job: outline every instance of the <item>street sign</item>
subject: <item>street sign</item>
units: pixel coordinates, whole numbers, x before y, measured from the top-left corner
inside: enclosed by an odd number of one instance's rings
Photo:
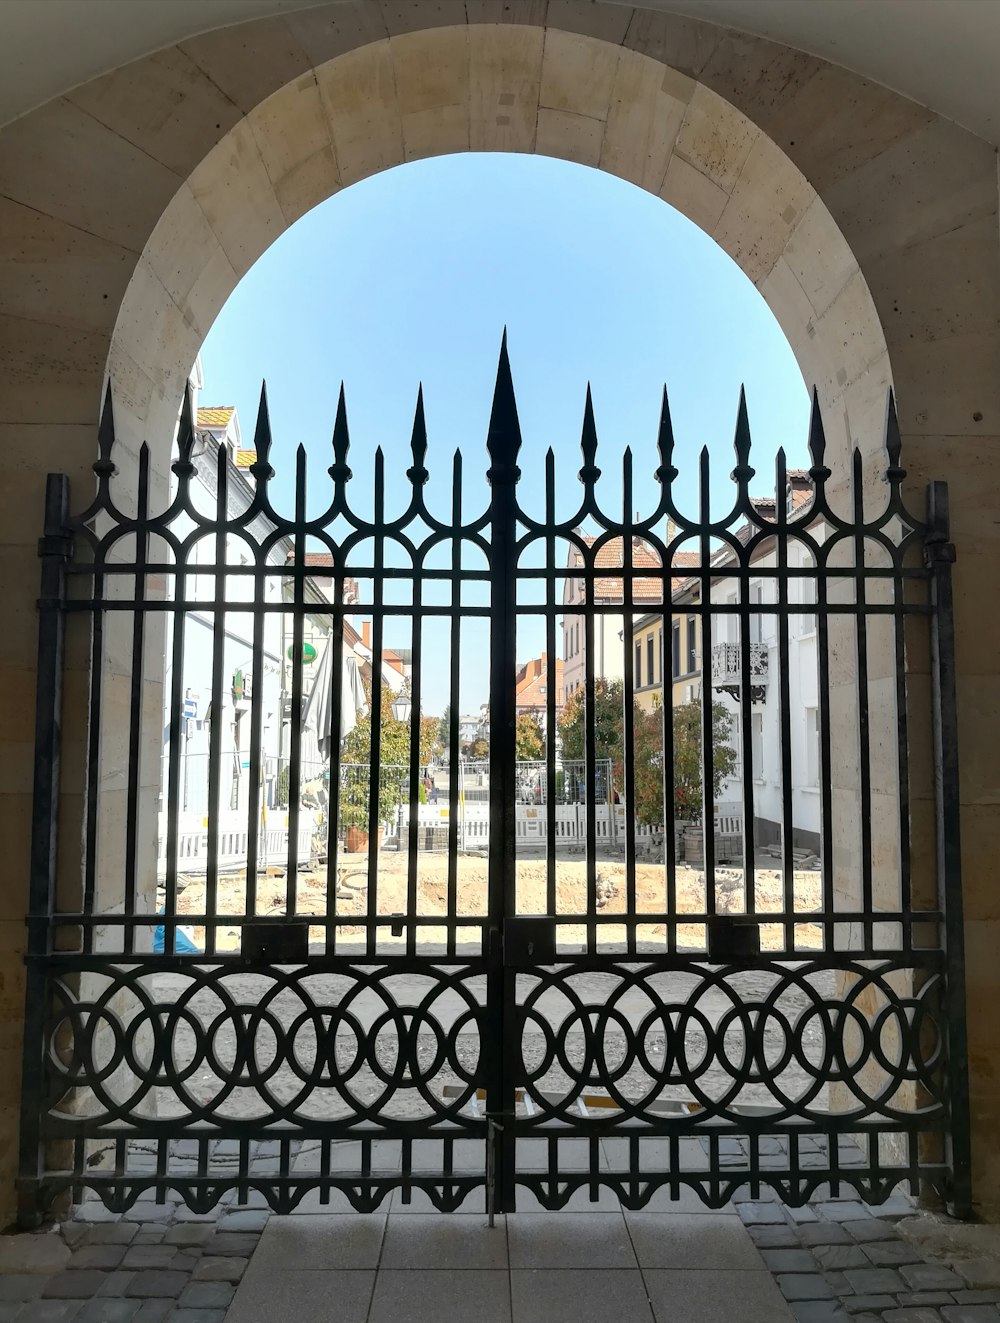
[[[183,717],[189,720],[193,720],[197,718],[197,701],[194,699],[185,699],[183,705]]]

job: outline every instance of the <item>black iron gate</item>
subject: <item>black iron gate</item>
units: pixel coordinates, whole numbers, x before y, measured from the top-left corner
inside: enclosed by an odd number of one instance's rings
[[[472,520],[463,513],[462,456],[455,454],[450,518],[437,518],[424,501],[426,434],[418,400],[405,510],[387,515],[385,459],[376,453],[372,515],[352,507],[344,396],[336,415],[328,508],[309,514],[306,453],[299,447],[293,516],[272,505],[269,420],[263,396],[252,454],[206,449],[188,400],[177,443],[174,490],[157,513],[146,447],[131,496],[117,478],[111,395],[103,416],[94,503],[70,517],[67,479],[50,477],[44,526],[20,1187],[23,1222],[37,1221],[60,1195],[93,1193],[118,1210],[148,1191],[201,1208],[257,1190],[279,1212],[309,1201],[371,1210],[386,1198],[429,1198],[439,1208],[513,1208],[517,1197],[555,1208],[607,1192],[632,1209],[691,1188],[709,1205],[770,1185],[791,1205],[846,1184],[876,1203],[900,1184],[933,1186],[961,1216],[970,1205],[949,536],[945,486],[933,485],[926,522],[907,513],[891,399],[885,468],[875,482],[856,452],[845,505],[838,502],[814,405],[808,472],[788,473],[779,452],[774,500],[752,499],[749,425],[740,402],[731,510],[711,516],[708,452],[699,457],[700,513],[691,518],[674,504],[673,436],[664,398],[652,513],[636,517],[631,453],[624,454],[622,516],[607,516],[597,501],[597,438],[588,395],[583,432],[582,500],[570,518],[558,518],[553,454],[519,487],[520,432],[505,346],[488,430],[490,505]],[[64,636],[90,647],[83,876],[56,855]],[[460,789],[462,666],[488,628],[489,765],[480,835],[486,858],[463,849],[475,808]],[[448,671],[450,701],[438,806],[426,807],[420,709],[430,668]],[[545,748],[530,780],[518,763],[518,653],[523,640],[544,643],[532,728]],[[339,732],[364,716],[343,676],[352,656],[369,699],[367,783],[351,792]],[[569,776],[555,737],[563,702],[577,715],[584,774]],[[206,796],[191,830],[189,736],[202,731]],[[699,831],[677,820],[680,782],[702,787]],[[908,749],[936,742],[935,784],[919,782]],[[368,827],[367,856],[345,853],[346,827]],[[279,717],[268,711],[268,665],[280,672]],[[448,848],[434,864],[421,847],[435,834]],[[318,770],[305,754],[327,725]],[[279,766],[272,758],[274,720],[281,721]],[[195,672],[209,710],[189,698]],[[306,670],[327,649],[322,682]],[[598,794],[598,763],[615,768]]]

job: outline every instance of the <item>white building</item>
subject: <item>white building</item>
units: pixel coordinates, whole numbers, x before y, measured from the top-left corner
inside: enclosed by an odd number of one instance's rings
[[[750,616],[751,674],[751,726],[748,745],[753,766],[754,838],[758,845],[774,844],[781,840],[782,815],[781,721],[778,618],[765,607],[777,601],[777,580],[763,573],[750,580],[750,602],[764,609]],[[789,722],[791,751],[792,845],[820,851],[819,725],[816,615],[805,610],[789,615]],[[739,756],[738,772],[723,785],[718,804],[719,813],[743,817],[743,734],[740,727],[741,645],[738,615],[720,614],[714,618],[709,652],[713,698],[727,708],[733,720],[730,741]],[[801,514],[811,499],[811,486],[805,471],[790,471],[785,497],[789,513]],[[739,601],[736,581],[723,575],[712,581],[711,601],[733,606]],[[814,599],[813,579],[788,579],[788,601],[808,607]],[[778,562],[773,540],[764,541],[751,562],[755,570],[773,569]],[[788,550],[789,568],[803,567],[811,563],[808,552],[791,540]],[[721,570],[734,562],[731,551],[719,553],[713,563]],[[774,501],[755,502],[765,518],[774,518]]]
[[[186,598],[207,603],[204,611],[196,608],[185,613],[181,691],[184,704],[181,743],[181,810],[200,818],[208,811],[210,732],[216,724],[220,763],[219,810],[246,814],[249,801],[252,699],[256,696],[261,712],[261,797],[266,807],[274,807],[281,733],[282,616],[272,611],[263,616],[261,655],[254,666],[254,575],[241,573],[226,574],[224,584],[226,611],[221,642],[221,706],[212,710],[214,666],[219,633],[214,605],[216,576],[198,574],[198,567],[217,563],[216,534],[208,533],[194,543],[188,556],[184,588]],[[245,511],[253,498],[254,480],[249,468],[257,456],[242,447],[239,420],[235,407],[199,407],[195,398],[196,437],[190,458],[196,470],[189,487],[191,505],[210,520],[218,514],[219,453],[225,455],[228,519]],[[262,590],[264,603],[281,602],[282,573],[288,550],[287,540],[278,540],[267,554],[268,574]],[[173,633],[167,625],[164,732],[164,784],[169,757],[173,679]],[[238,536],[226,535],[225,565],[242,570],[253,566],[253,549]],[[261,515],[248,526],[253,542],[260,542],[274,526]],[[179,536],[193,532],[196,523],[184,515],[172,526]],[[191,376],[196,397],[202,383],[199,363]]]
[[[563,679],[560,705],[564,704],[575,692],[583,687],[586,676],[586,628],[584,615],[575,613],[573,608],[586,602],[585,580],[567,575],[564,588],[563,645]],[[622,680],[624,676],[624,610],[620,613],[595,614],[593,618],[594,655],[593,672],[595,679]],[[595,577],[593,599],[595,605],[624,604],[624,581],[611,572],[624,566],[624,542],[620,536],[605,543],[596,554],[595,569],[609,571]],[[662,601],[662,579],[658,577],[632,579],[632,599],[641,612]],[[632,541],[632,567],[661,570],[659,555],[642,539],[636,536]],[[566,568],[571,570],[583,564],[582,553],[571,545]],[[598,539],[589,535],[580,535],[589,547]]]

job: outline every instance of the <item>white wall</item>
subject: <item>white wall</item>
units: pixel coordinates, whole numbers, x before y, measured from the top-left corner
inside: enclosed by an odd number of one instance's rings
[[[819,760],[813,713],[818,710],[818,678],[815,616],[804,613],[789,616],[789,705],[791,748],[792,822],[794,831],[820,834]],[[752,715],[761,717],[760,765],[754,767],[754,816],[780,826],[782,819],[779,647],[776,615],[762,612],[759,639],[769,652],[765,703],[753,706]],[[725,783],[719,798],[723,804],[738,806],[732,810],[743,814],[742,749],[739,702],[713,686],[713,698],[724,705],[733,716],[732,741],[741,761],[740,774]],[[740,641],[738,618],[718,616],[713,622],[712,644]],[[788,602],[808,604],[814,592],[814,580],[789,580]],[[762,605],[777,602],[777,580],[763,576],[750,578],[751,594],[759,585]],[[712,602],[726,603],[739,595],[734,579],[722,579],[712,586]],[[809,564],[808,552],[793,543],[789,544],[788,563],[791,568]],[[777,561],[775,551],[761,555],[754,568],[774,567]]]

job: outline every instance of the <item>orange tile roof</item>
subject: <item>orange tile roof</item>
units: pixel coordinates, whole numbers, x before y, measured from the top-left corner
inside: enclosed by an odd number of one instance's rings
[[[237,468],[243,469],[247,469],[256,462],[257,454],[255,450],[249,449],[241,449],[236,451],[235,462]]]
[[[598,550],[595,559],[595,569],[622,568],[624,551],[622,537],[611,539]],[[658,578],[644,578],[632,580],[632,602],[662,602],[662,581]],[[635,568],[660,568],[661,562],[658,553],[641,539],[636,539],[632,549],[632,563]],[[623,599],[623,580],[615,576],[602,576],[594,580],[594,599]],[[691,551],[674,552],[672,566],[697,566],[700,562],[700,553]],[[677,589],[684,581],[683,577],[671,577],[672,591]],[[585,535],[582,540],[589,546],[593,546],[597,539],[593,536]],[[581,564],[581,557],[577,552],[576,563]]]
[[[197,412],[197,426],[204,429],[226,429],[235,411],[235,406],[223,406],[221,407],[200,407]]]

